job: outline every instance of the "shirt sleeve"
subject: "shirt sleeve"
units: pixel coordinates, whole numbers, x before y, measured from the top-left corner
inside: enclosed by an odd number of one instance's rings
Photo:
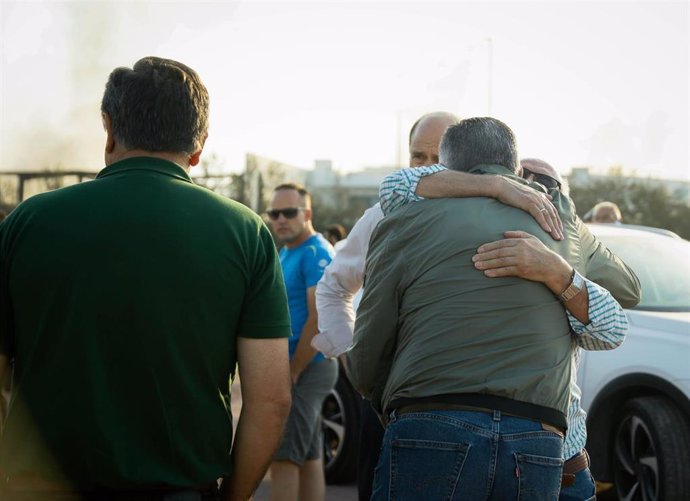
[[[578,346],[587,350],[610,350],[616,348],[624,341],[628,328],[627,318],[621,307],[608,291],[593,282],[586,280],[587,292],[589,296],[589,303],[588,312],[590,323],[585,325],[568,312],[566,312]]]
[[[381,208],[386,215],[408,203],[423,200],[423,197],[418,196],[416,193],[417,186],[422,177],[440,172],[448,169],[438,163],[431,166],[403,168],[392,173],[385,178],[381,184],[379,190],[379,196]]]
[[[249,282],[243,305],[238,331],[240,336],[252,338],[272,338],[287,337],[291,335],[287,296],[282,270],[277,252],[270,233],[263,223],[259,223],[260,225],[256,241],[256,248],[253,266],[249,271]]]
[[[311,245],[305,248],[301,261],[302,272],[305,282],[305,287],[308,289],[316,286],[319,281],[322,277],[327,266],[331,263],[334,251],[328,243],[328,247],[317,245]]]
[[[353,305],[354,296],[362,288],[366,255],[371,234],[378,223],[384,216],[378,204],[365,212],[352,229],[344,245],[338,252],[317,285],[316,294],[316,302],[318,314],[319,332],[312,340],[312,347],[331,357],[335,357],[345,352],[352,345],[355,316]]]

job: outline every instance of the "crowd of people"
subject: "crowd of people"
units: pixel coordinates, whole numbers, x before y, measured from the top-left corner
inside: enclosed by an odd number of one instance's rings
[[[108,78],[101,106],[105,134],[104,167],[95,180],[32,197],[14,209],[0,227],[0,387],[10,383],[10,403],[0,416],[0,498],[8,500],[248,500],[269,470],[271,501],[319,501],[325,498],[320,411],[342,368],[361,396],[362,422],[358,462],[359,500],[526,499],[590,500],[596,495],[585,448],[586,428],[576,375],[580,350],[610,350],[622,343],[628,326],[622,308],[637,304],[641,291],[635,274],[592,235],[575,212],[558,172],[542,159],[519,159],[513,131],[494,117],[461,119],[448,112],[426,113],[410,128],[408,166],[389,175],[381,185],[380,202],[368,209],[348,234],[337,224],[321,234],[313,229],[311,196],[303,186],[288,182],[274,188],[266,220],[238,203],[193,184],[188,170],[199,162],[208,132],[209,93],[194,70],[176,61],[147,56],[130,68],[116,68]],[[238,373],[244,402],[239,416],[231,416],[230,383]]]

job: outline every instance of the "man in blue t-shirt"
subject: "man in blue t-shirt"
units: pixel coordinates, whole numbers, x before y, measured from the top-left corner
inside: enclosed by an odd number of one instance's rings
[[[283,245],[280,255],[288,297],[292,335],[289,342],[290,367],[293,386],[292,395],[292,407],[282,442],[271,465],[271,501],[322,501],[325,495],[325,484],[321,454],[322,448],[322,436],[320,422],[320,412],[324,400],[334,386],[337,378],[337,361],[328,359],[311,347],[311,340],[317,334],[318,322],[315,298],[316,285],[334,254],[332,246],[322,235],[315,232],[311,222],[312,213],[310,196],[305,187],[290,183],[275,187],[270,208],[267,212],[277,241]]]

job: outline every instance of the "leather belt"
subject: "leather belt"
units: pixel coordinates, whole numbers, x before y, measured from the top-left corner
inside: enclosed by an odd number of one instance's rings
[[[489,413],[490,414],[495,411],[489,408],[469,406],[470,405],[445,403],[444,404],[434,403],[421,403],[398,407],[395,410],[396,415],[402,415],[411,413],[433,411],[465,411]],[[564,438],[565,430],[541,421],[542,429],[553,432]],[[523,419],[530,419],[504,412],[501,412],[502,415],[516,417]]]
[[[563,471],[561,485],[563,487],[567,487],[573,485],[575,482],[575,478],[576,474],[584,470],[590,466],[590,461],[589,456],[586,450],[582,449],[581,451],[566,461],[563,466]]]

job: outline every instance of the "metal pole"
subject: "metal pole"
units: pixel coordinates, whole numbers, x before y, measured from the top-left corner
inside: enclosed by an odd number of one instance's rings
[[[487,94],[487,116],[492,116],[492,94],[493,72],[493,41],[491,37],[488,37],[487,40],[488,62],[488,71]]]

